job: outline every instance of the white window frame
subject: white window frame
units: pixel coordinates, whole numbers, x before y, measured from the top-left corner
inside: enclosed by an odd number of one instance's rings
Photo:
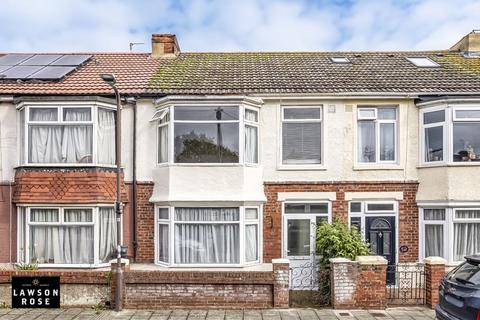
[[[421,141],[419,151],[420,149],[419,162],[420,166],[424,167],[441,166],[480,166],[480,161],[453,161],[453,129],[454,123],[480,123],[480,118],[456,118],[456,111],[475,110],[480,110],[480,104],[441,104],[443,105],[429,106],[421,107],[419,120],[420,136]],[[426,128],[434,127],[443,125],[443,161],[426,161],[426,146],[425,141],[426,137],[425,132]],[[430,112],[439,111],[441,110],[445,110],[445,121],[431,124],[424,125],[424,114]]]
[[[19,141],[19,165],[37,167],[92,167],[96,166],[109,167],[115,167],[115,164],[104,164],[98,162],[98,151],[97,146],[98,134],[98,108],[108,109],[116,112],[116,106],[104,103],[96,102],[60,102],[56,103],[50,102],[43,102],[33,103],[29,102],[20,104],[17,109],[24,114],[24,124],[19,120],[22,132],[24,141]],[[28,132],[29,125],[55,125],[59,126],[80,125],[92,125],[92,163],[30,163],[28,152],[30,142]],[[63,121],[63,110],[71,108],[89,108],[91,115],[91,121]],[[50,108],[57,109],[57,121],[30,121],[30,109],[41,109],[43,108]]]
[[[306,105],[297,104],[293,105],[282,105],[280,109],[280,114],[279,143],[278,170],[286,170],[325,169],[325,142],[328,141],[325,136],[326,132],[325,127],[325,109],[323,104],[313,105]],[[283,123],[320,123],[321,128],[320,155],[320,163],[317,164],[313,163],[283,163]],[[284,109],[296,109],[319,109],[320,113],[319,118],[309,119],[284,119]]]
[[[252,106],[246,106],[242,104],[228,104],[222,103],[206,104],[177,104],[159,108],[150,121],[155,121],[157,125],[156,130],[156,165],[159,166],[245,166],[258,166],[260,162],[260,130],[259,126],[260,118],[260,109]],[[175,141],[174,131],[175,123],[190,123],[194,124],[203,123],[238,123],[239,131],[238,143],[239,147],[239,161],[232,163],[179,163],[175,162],[175,150],[174,139]],[[239,120],[175,120],[175,107],[238,107]],[[258,163],[249,163],[244,161],[245,153],[245,125],[254,125],[258,127],[257,141]],[[168,153],[167,157],[168,161],[160,163],[158,158],[159,140],[158,128],[164,125],[168,125]],[[258,116],[258,122],[256,123],[245,120],[245,109],[249,109],[257,112]],[[161,124],[159,120],[163,118],[168,111],[170,117],[168,122]]]
[[[327,217],[328,224],[332,224],[332,202],[324,200],[290,200],[282,202],[282,224],[283,228],[282,235],[282,256],[289,259],[294,260],[301,260],[310,259],[313,255],[305,256],[289,256],[287,246],[287,236],[288,228],[287,223],[288,219],[310,219],[312,224],[314,220],[316,226],[316,217]],[[328,208],[328,213],[286,213],[285,208],[289,204],[327,204]],[[312,235],[311,233],[311,237],[315,238],[315,232],[311,229]],[[311,238],[311,246],[315,244],[315,240]]]
[[[245,127],[247,126],[256,127],[257,129],[257,162],[248,162],[245,158],[245,164],[251,166],[257,166],[260,162],[260,125],[259,126],[260,118],[260,110],[256,108],[250,107],[246,107],[242,108],[242,110],[243,115],[244,119],[244,126],[243,124],[244,130],[244,142],[243,146],[244,154],[246,151],[246,143],[245,138],[246,132]],[[248,110],[253,111],[257,113],[257,121],[251,121],[246,119],[246,110]]]
[[[425,225],[431,224],[442,225],[444,234],[443,236],[445,258],[447,262],[453,265],[461,263],[462,260],[458,261],[454,260],[454,223],[480,223],[480,219],[461,219],[455,217],[457,211],[466,210],[480,210],[480,203],[472,207],[457,206],[453,207],[449,206],[432,204],[419,207],[419,215],[420,213],[419,222],[419,258],[421,262],[425,258]],[[424,220],[424,209],[445,209],[445,220]]]
[[[230,206],[226,204],[224,205],[182,205],[177,207],[183,207],[200,208],[204,207],[209,208],[239,208],[239,221],[181,221],[175,220],[175,206],[159,205],[155,205],[154,248],[154,255],[155,253],[154,263],[161,266],[170,267],[193,268],[201,268],[205,267],[216,268],[221,268],[225,267],[229,268],[244,267],[261,263],[262,259],[263,251],[262,206],[242,206],[234,205]],[[175,263],[175,223],[204,224],[239,224],[239,236],[240,240],[239,247],[239,263],[235,264],[183,264]],[[250,225],[256,223],[258,232],[258,242],[257,244],[258,260],[246,262],[245,255],[245,225]],[[159,261],[158,235],[159,224],[168,225],[169,251],[169,262]],[[256,208],[258,213],[258,220],[245,220],[245,208]],[[158,218],[158,208],[168,208],[169,212],[169,217],[168,221],[163,219]]]
[[[399,132],[398,128],[399,114],[399,105],[380,105],[370,106],[372,105],[365,106],[361,105],[357,105],[356,118],[357,116],[356,126],[356,130],[355,134],[356,138],[355,155],[355,164],[361,167],[377,166],[383,164],[390,165],[394,165],[398,164],[399,154]],[[359,121],[373,121],[375,124],[375,162],[360,162],[359,160],[358,147],[360,143],[359,134]],[[394,132],[395,136],[394,140],[395,156],[394,160],[380,160],[380,128],[381,124],[394,124]],[[383,108],[390,109],[395,109],[395,120],[387,119],[378,119],[378,110]],[[360,112],[365,110],[374,110],[376,116],[372,117],[361,117]]]
[[[114,208],[114,206],[105,204],[100,204],[95,206],[75,205],[56,206],[48,205],[38,205],[33,205],[18,206],[22,209],[17,212],[18,217],[23,214],[23,218],[18,218],[18,221],[23,221],[25,225],[17,224],[17,261],[24,261],[24,263],[30,263],[30,226],[38,225],[39,226],[70,226],[74,225],[89,226],[93,226],[94,242],[93,240],[94,258],[94,264],[62,264],[42,263],[38,264],[38,268],[96,268],[109,266],[110,262],[104,263],[100,263],[99,258],[99,230],[100,232],[99,211],[100,208]],[[30,215],[31,209],[54,209],[58,210],[59,216],[59,221],[55,222],[30,222]],[[64,213],[65,209],[87,209],[92,211],[92,222],[64,222]],[[24,228],[24,239],[25,247],[21,246],[19,232],[19,228]],[[121,219],[121,229],[120,231],[121,241],[123,244],[123,216]],[[20,248],[24,248],[22,253]]]

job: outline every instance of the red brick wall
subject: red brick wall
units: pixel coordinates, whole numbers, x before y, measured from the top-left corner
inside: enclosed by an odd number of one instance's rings
[[[267,200],[264,206],[264,217],[263,232],[264,246],[263,250],[264,254],[264,262],[268,262],[272,259],[281,257],[281,245],[282,215],[281,202],[277,201],[277,196],[278,192],[336,192],[336,200],[332,204],[332,214],[334,219],[339,219],[346,222],[348,214],[348,201],[345,201],[345,192],[403,192],[404,198],[399,204],[399,242],[398,247],[405,245],[409,247],[409,251],[405,253],[399,252],[399,262],[414,262],[418,260],[418,210],[415,199],[418,186],[418,182],[389,182],[384,181],[380,182],[293,182],[278,183],[272,182],[265,183],[265,192]]]
[[[357,285],[355,293],[355,302],[357,308],[368,309],[384,309],[386,305],[386,265],[359,265],[357,280]]]
[[[13,196],[13,203],[34,203],[43,204],[50,203],[54,204],[89,203],[114,203],[116,198],[116,176],[115,169],[107,168],[65,168],[67,169],[53,168],[46,169],[38,168],[25,168],[23,169],[17,169],[15,175],[15,186]],[[128,198],[124,183],[122,183],[122,202],[128,202]]]
[[[187,308],[202,308],[206,309],[227,308],[233,309],[254,308],[288,307],[289,302],[288,295],[288,286],[289,280],[288,263],[280,262],[273,265],[273,271],[213,271],[203,270],[197,271],[161,270],[149,271],[129,270],[125,269],[123,284],[124,288],[122,302],[124,308],[140,309]],[[116,271],[112,264],[111,301],[115,297],[116,283]]]
[[[13,187],[9,183],[0,185],[0,263],[6,263],[16,259],[16,241],[11,241],[11,239],[16,239],[16,210],[12,205],[10,201],[11,195],[13,191]]]
[[[8,270],[0,271],[0,284],[11,283],[12,276],[60,276],[60,284],[108,284],[109,282],[108,276],[109,272],[107,271],[101,271],[93,269],[89,270],[76,270],[54,269],[50,270],[46,269],[34,271],[16,271]]]
[[[138,245],[136,262],[150,263],[154,262],[154,205],[149,200],[153,191],[153,183],[147,182],[137,182],[137,241]]]

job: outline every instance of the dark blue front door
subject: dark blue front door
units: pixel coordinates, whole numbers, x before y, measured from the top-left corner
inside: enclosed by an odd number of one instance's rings
[[[395,238],[396,234],[395,229],[395,217],[366,217],[366,239],[370,244],[370,249],[372,254],[382,256],[387,260],[389,266],[394,266],[396,263],[396,243]],[[387,283],[390,284],[394,283],[394,273],[387,273]]]

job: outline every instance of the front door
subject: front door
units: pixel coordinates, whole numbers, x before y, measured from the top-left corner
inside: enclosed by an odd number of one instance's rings
[[[290,289],[312,289],[317,281],[316,271],[315,250],[315,231],[316,223],[314,217],[304,216],[299,215],[293,217],[289,216],[285,216],[284,221],[284,243],[285,257],[290,260],[290,267],[291,271],[290,284]]]
[[[382,256],[388,261],[388,265],[395,265],[396,261],[395,221],[395,217],[366,217],[366,239],[370,244],[370,249],[372,254]],[[387,284],[394,284],[394,273],[389,272],[387,275]]]

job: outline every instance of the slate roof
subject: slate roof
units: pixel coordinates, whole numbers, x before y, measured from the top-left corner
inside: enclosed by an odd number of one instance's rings
[[[112,89],[100,79],[100,74],[105,73],[112,73],[116,76],[119,89],[122,93],[135,94],[143,93],[150,79],[156,71],[160,61],[150,58],[150,54],[146,53],[87,53],[93,55],[91,59],[83,65],[60,81],[42,81],[34,80],[19,82],[12,80],[0,80],[0,94],[67,95],[93,95],[112,94]]]
[[[146,92],[168,94],[351,94],[355,93],[366,94],[372,93],[387,94],[403,93],[412,94],[422,93],[459,94],[480,93],[480,58],[466,58],[460,53],[445,51],[428,51],[426,52],[332,52],[244,53],[183,53],[176,59],[164,60],[149,84]],[[440,64],[440,68],[420,68],[405,59],[410,56],[419,57],[426,56]],[[351,60],[352,64],[334,64],[328,57],[345,56]]]

